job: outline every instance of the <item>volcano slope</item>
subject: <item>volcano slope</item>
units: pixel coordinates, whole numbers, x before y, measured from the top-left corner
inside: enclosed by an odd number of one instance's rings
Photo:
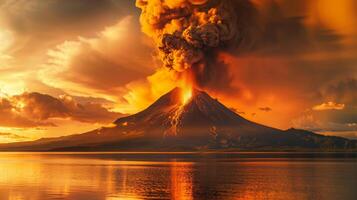
[[[272,151],[355,151],[357,147],[356,141],[339,137],[325,136],[302,130],[295,129],[281,130],[261,125],[245,119],[226,107],[217,100],[210,97],[207,93],[196,90],[192,90],[192,97],[183,104],[181,99],[183,90],[176,88],[163,96],[142,112],[115,120],[115,127],[102,128],[81,134],[54,138],[46,138],[31,142],[25,142],[0,145],[0,150],[5,151],[191,151],[224,150],[257,151],[263,150]]]

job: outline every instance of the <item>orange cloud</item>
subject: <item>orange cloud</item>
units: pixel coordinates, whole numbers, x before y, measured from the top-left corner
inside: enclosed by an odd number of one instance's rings
[[[333,102],[326,102],[328,103],[323,103],[319,105],[317,105],[313,107],[313,110],[319,111],[326,110],[343,110],[345,108],[345,104],[341,104]]]
[[[22,115],[17,112],[15,106],[7,99],[0,99],[0,126],[11,127],[27,127],[48,126],[54,126],[54,124],[47,122],[36,121],[26,117]]]
[[[19,135],[10,133],[4,133],[0,132],[0,143],[6,143],[19,142],[29,140],[29,138],[24,136]]]
[[[72,94],[106,96],[106,97],[117,98],[119,94],[123,92],[125,85],[134,80],[146,77],[153,71],[151,51],[149,47],[144,42],[139,31],[134,31],[136,30],[131,17],[126,17],[114,25],[106,28],[95,37],[91,38],[80,37],[77,41],[67,41],[48,51],[48,62],[40,72],[40,79],[45,83],[53,87],[62,88],[66,92]]]
[[[15,127],[32,127],[51,126],[55,126],[51,119],[61,118],[64,119],[70,119],[76,121],[88,123],[97,123],[106,124],[110,123],[120,116],[120,114],[110,111],[102,105],[97,103],[79,103],[70,96],[60,96],[58,99],[48,95],[37,93],[26,93],[14,96],[7,98],[0,98],[0,126]]]
[[[272,108],[268,107],[260,107],[259,110],[266,112],[271,112],[272,110]]]
[[[309,14],[307,18],[307,22],[316,25],[316,24],[323,25],[332,29],[341,34],[348,35],[350,36],[357,33],[356,22],[354,19],[357,17],[356,10],[357,5],[356,1],[352,0],[342,0],[338,1],[332,0],[315,0],[311,1],[308,1],[307,5]]]

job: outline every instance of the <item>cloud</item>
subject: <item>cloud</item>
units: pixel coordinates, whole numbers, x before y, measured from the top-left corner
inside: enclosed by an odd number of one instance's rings
[[[51,42],[54,40],[63,39],[63,36],[73,36],[87,34],[92,31],[104,26],[105,23],[112,23],[119,18],[127,15],[133,11],[134,6],[129,6],[131,5],[129,0],[93,0],[89,3],[85,0],[73,0],[69,1],[55,0],[46,1],[36,0],[4,0],[0,2],[0,23],[12,30],[24,42],[29,45],[36,43],[40,46],[45,43]],[[42,36],[46,36],[46,40],[43,40]],[[32,48],[37,48],[36,46],[32,46]]]
[[[1,30],[0,28],[0,45],[1,43],[0,50],[0,72],[5,70],[9,68],[10,62],[13,58],[12,56],[7,53],[8,49],[13,45],[14,39],[12,32],[8,30]]]
[[[323,133],[327,133],[331,135],[351,136],[346,133],[357,133],[357,107],[345,106],[344,109],[335,109],[335,105],[327,105],[329,106],[324,106],[320,109],[311,109],[304,112],[298,117],[293,120],[293,126],[295,127],[318,132]]]
[[[331,132],[352,131],[356,131],[356,127],[355,126],[351,126],[351,123],[335,122],[333,120],[329,120],[326,118],[321,118],[313,113],[306,113],[306,114],[295,120],[294,121],[294,126],[298,128],[301,128],[313,131],[323,132],[327,132],[327,131]]]
[[[103,94],[111,96],[118,96],[122,91],[126,84],[134,80],[143,78],[153,72],[153,65],[150,47],[145,44],[138,30],[136,31],[133,25],[132,17],[126,17],[113,26],[110,26],[98,33],[96,37],[88,38],[81,37],[75,41],[67,41],[48,51],[48,61],[40,73],[40,77],[43,82],[53,87],[62,88],[69,93]]]
[[[22,94],[0,99],[0,126],[11,127],[31,127],[54,126],[56,125],[50,121],[53,119],[67,119],[87,123],[93,123],[106,124],[110,123],[121,115],[110,111],[101,104],[88,102],[84,103],[78,103],[72,96],[64,95],[56,98],[49,95],[37,93],[24,93]]]
[[[333,81],[329,84],[325,84],[320,90],[321,91],[318,99],[326,101],[326,103],[319,104],[314,106],[310,109],[306,111],[299,117],[295,121],[295,125],[299,126],[303,128],[313,129],[317,129],[323,132],[333,133],[346,135],[346,131],[350,133],[357,130],[357,126],[355,126],[357,122],[357,98],[356,94],[357,90],[357,83],[356,79],[352,78],[348,78],[344,80]],[[310,125],[307,125],[306,120],[301,120],[308,117]]]
[[[114,24],[119,20],[130,14],[135,16],[135,7],[130,0],[94,0],[89,2],[85,0],[73,0],[69,1],[57,0],[41,1],[43,0],[4,0],[0,2],[0,34],[1,49],[11,41],[11,44],[4,53],[0,51],[0,70],[1,82],[17,83],[8,77],[17,75],[22,77],[17,79],[25,80],[29,77],[34,77],[42,65],[47,60],[46,52],[57,45],[69,40],[69,41],[76,40],[79,36],[84,37],[95,37],[97,32],[110,24]],[[11,39],[7,38],[4,43],[1,39],[1,36],[4,29],[11,33]],[[6,77],[6,81],[1,77]]]
[[[19,135],[11,133],[4,133],[0,132],[0,141],[1,141],[0,143],[4,143],[17,142],[29,140],[29,138],[24,136]]]
[[[314,106],[312,109],[317,111],[330,110],[343,110],[345,108],[345,104],[341,104],[333,102],[326,102],[328,103],[323,103],[319,105]]]
[[[240,111],[237,109],[233,107],[230,107],[229,109],[237,114],[241,115],[245,115],[246,113],[244,111]]]
[[[330,101],[335,101],[342,102],[348,104],[357,106],[357,77],[353,77],[355,78],[347,78],[343,80],[336,81],[333,83],[327,85],[322,89],[321,94],[322,95],[324,99],[328,99]],[[353,72],[352,71],[351,76],[353,76]]]
[[[28,127],[47,126],[54,126],[54,124],[47,122],[40,122],[30,119],[26,118],[26,117],[21,115],[17,112],[16,112],[15,108],[12,104],[8,99],[0,99],[0,124],[1,126],[10,127]]]
[[[197,86],[208,90],[226,90],[231,93],[235,88],[232,82],[234,76],[228,68],[226,63],[220,59],[220,53],[226,53],[239,57],[246,54],[289,56],[319,50],[334,50],[340,46],[341,37],[332,30],[325,28],[323,24],[316,24],[312,27],[307,25],[305,19],[305,13],[291,15],[288,10],[283,7],[288,1],[263,0],[253,1],[217,1],[213,2],[203,1],[197,5],[186,1],[178,1],[174,3],[170,1],[144,1],[138,0],[136,5],[142,9],[140,20],[143,32],[150,36],[156,44],[159,56],[164,65],[179,72],[187,71]],[[235,65],[238,69],[240,66]]]
[[[269,107],[260,107],[259,110],[266,112],[270,112],[273,110]]]

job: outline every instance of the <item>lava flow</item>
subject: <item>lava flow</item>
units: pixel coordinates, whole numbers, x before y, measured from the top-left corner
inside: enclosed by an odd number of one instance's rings
[[[180,122],[180,119],[182,115],[185,110],[185,106],[189,103],[192,98],[192,87],[181,87],[180,90],[180,104],[175,107],[173,113],[170,117],[170,124],[171,126],[169,130],[165,132],[165,136],[169,135],[173,135],[175,136],[178,134]]]

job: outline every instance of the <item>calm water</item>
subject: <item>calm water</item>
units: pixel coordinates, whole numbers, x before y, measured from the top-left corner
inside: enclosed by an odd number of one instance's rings
[[[88,200],[92,199],[105,200],[134,199],[244,199],[278,199],[287,200],[292,199],[357,200],[357,156],[353,154],[346,155],[316,154],[262,154],[256,153],[232,154],[159,154],[81,153],[0,153],[0,200],[8,199],[15,200],[59,199]]]

